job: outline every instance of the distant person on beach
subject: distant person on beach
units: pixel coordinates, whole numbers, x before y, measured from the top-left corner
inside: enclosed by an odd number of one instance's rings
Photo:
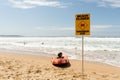
[[[62,52],[59,52],[58,54],[58,58],[61,58],[62,56]]]
[[[40,43],[43,45],[44,45],[44,42]]]

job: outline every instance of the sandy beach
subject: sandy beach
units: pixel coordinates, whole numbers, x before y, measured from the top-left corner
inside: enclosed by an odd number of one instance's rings
[[[40,56],[28,55],[19,54],[15,54],[0,52],[0,80],[82,80],[81,65],[81,61],[77,60],[70,60],[70,64],[66,66],[62,67],[53,66],[51,63],[51,57]],[[120,67],[116,67],[105,64],[93,62],[90,62],[86,61],[85,64],[85,73],[84,80],[120,80]]]

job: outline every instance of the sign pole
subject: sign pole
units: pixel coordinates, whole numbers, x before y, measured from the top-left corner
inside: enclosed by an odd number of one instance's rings
[[[84,79],[84,36],[82,34],[82,79]]]

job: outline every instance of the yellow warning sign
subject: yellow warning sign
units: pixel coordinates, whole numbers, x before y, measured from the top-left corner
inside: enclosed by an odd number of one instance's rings
[[[75,21],[76,35],[90,35],[90,14],[77,14],[75,17],[76,20]]]

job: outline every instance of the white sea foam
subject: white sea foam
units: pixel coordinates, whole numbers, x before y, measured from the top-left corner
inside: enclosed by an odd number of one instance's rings
[[[40,55],[53,56],[57,55],[58,52],[63,52],[65,56],[66,55],[70,57],[68,58],[75,59],[81,59],[81,38],[71,37],[25,37],[13,38],[9,37],[3,38],[1,36],[0,41],[0,50],[5,51],[11,51],[16,53],[29,54]],[[97,38],[85,37],[84,41],[85,59],[91,61],[96,61],[101,62],[118,66],[120,66],[120,61],[119,63],[120,55],[120,38]]]

